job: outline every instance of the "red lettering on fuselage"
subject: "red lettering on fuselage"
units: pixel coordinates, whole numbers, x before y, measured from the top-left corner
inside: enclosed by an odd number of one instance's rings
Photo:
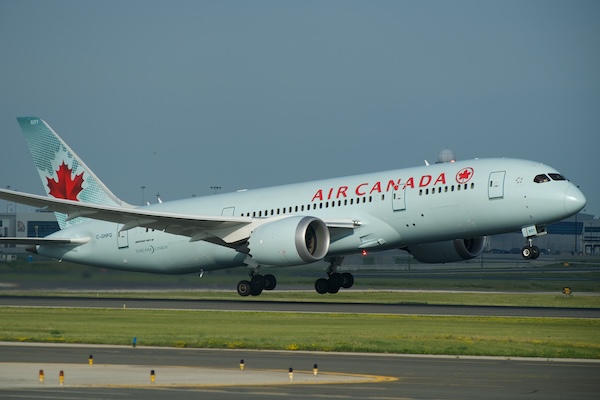
[[[344,197],[345,198],[347,197],[346,192],[348,190],[348,186],[342,186],[338,188],[338,190],[336,198]]]
[[[367,192],[362,192],[360,191],[362,187],[368,185],[368,183],[362,183],[356,187],[355,193],[360,196],[367,194],[365,193]]]
[[[392,179],[388,180],[386,187],[385,192],[409,188],[415,188],[416,184],[414,180],[418,180],[418,187],[422,188],[423,187],[446,184],[446,180],[445,173],[440,173],[434,181],[432,175],[423,175],[415,179],[415,177],[409,177],[402,187],[401,185],[402,179],[400,178],[396,180]],[[348,197],[348,190],[351,190],[349,186],[340,186],[336,188],[318,189],[310,202],[335,199],[346,198]],[[368,182],[361,183],[352,189],[357,196],[365,196],[367,193],[366,187],[370,187],[369,194],[378,193],[383,193],[382,184],[380,180],[372,184]],[[324,189],[327,193],[326,199],[324,195]]]
[[[419,187],[424,187],[428,185],[431,181],[432,177],[429,175],[425,175],[423,176],[422,176],[419,183]]]

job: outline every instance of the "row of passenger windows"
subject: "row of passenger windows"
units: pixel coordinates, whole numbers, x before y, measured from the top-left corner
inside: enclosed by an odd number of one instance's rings
[[[429,189],[420,189],[419,191],[419,195],[425,195],[446,192],[452,192],[456,191],[465,190],[469,189],[474,189],[475,185],[474,183],[471,183],[469,187],[469,184],[459,185],[454,185],[435,188]]]
[[[374,196],[365,196],[365,197],[345,199],[341,200],[334,200],[330,201],[297,206],[292,206],[285,208],[280,208],[242,213],[241,216],[254,217],[263,217],[301,212],[319,209],[339,207],[357,204],[371,203],[374,201],[379,200]],[[382,201],[385,199],[385,195],[381,194],[380,200]]]
[[[301,212],[320,209],[346,206],[356,204],[370,203],[379,199],[374,196],[366,196],[364,197],[354,198],[316,203],[306,205],[292,206],[285,208],[269,209],[242,213],[241,216],[254,217],[264,217]],[[470,184],[445,186],[444,187],[421,189],[419,191],[419,195],[425,195],[446,192],[451,192],[463,190],[474,189],[475,183]],[[385,194],[381,194],[380,200],[384,202]]]
[[[557,173],[550,173],[548,174],[540,174],[536,176],[535,175],[534,182],[536,183],[540,183],[549,182],[550,180],[561,181],[568,180],[561,175]]]

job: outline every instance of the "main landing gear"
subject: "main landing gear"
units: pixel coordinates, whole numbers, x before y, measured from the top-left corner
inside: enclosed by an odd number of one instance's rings
[[[323,278],[317,279],[315,283],[315,290],[320,294],[324,294],[328,293],[333,294],[337,293],[342,288],[349,288],[353,286],[354,278],[351,273],[341,273],[337,272],[337,267],[341,265],[343,257],[337,257],[330,260],[330,264],[327,270],[328,279]]]
[[[250,295],[257,296],[261,294],[263,290],[273,290],[276,286],[277,282],[275,276],[271,274],[263,275],[258,274],[255,270],[251,270],[249,276],[250,274],[250,280],[243,280],[238,283],[237,288],[238,294],[245,297]]]

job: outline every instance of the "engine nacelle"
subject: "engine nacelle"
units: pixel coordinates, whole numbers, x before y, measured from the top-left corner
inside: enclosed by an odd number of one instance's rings
[[[329,250],[330,240],[329,230],[324,222],[318,218],[305,216],[291,216],[286,218],[263,224],[258,227],[252,232],[248,241],[249,253],[258,264],[268,266],[291,266],[311,263],[323,259]]]
[[[408,246],[406,250],[411,254],[419,261],[425,263],[440,263],[453,262],[467,260],[477,257],[483,252],[485,245],[486,237],[479,237],[470,239],[460,239],[441,242],[414,245]]]

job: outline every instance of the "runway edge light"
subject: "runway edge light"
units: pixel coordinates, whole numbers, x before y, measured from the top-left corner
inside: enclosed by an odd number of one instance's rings
[[[316,364],[314,364],[313,369],[313,374],[316,378],[318,374],[318,365]]]
[[[92,367],[93,365],[93,355],[90,354],[88,360],[89,366]]]
[[[290,382],[294,381],[293,380],[293,368],[290,367],[288,371],[288,374]]]
[[[63,386],[64,382],[64,372],[62,369],[59,373],[59,385],[62,386]]]
[[[240,362],[239,366],[241,371],[244,371],[245,367],[245,364],[243,359],[241,359]]]
[[[44,372],[41,368],[39,371],[39,383],[42,384],[44,383]]]
[[[154,384],[155,382],[155,371],[153,370],[151,370],[150,375],[150,380],[151,384]]]

